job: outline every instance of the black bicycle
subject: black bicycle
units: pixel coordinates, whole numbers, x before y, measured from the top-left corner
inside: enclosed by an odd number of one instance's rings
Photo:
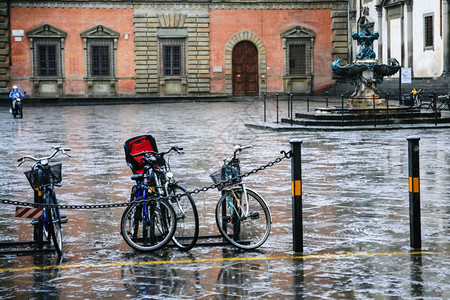
[[[54,186],[58,186],[62,180],[62,163],[50,165],[49,163],[59,152],[70,157],[67,153],[70,149],[57,146],[51,155],[43,158],[36,158],[32,156],[24,156],[18,159],[19,167],[27,160],[31,160],[35,162],[30,171],[24,172],[31,186],[35,192],[35,203],[40,203],[48,205],[43,208],[43,219],[38,219],[35,228],[34,236],[37,240],[41,239],[50,242],[50,237],[53,242],[56,252],[61,256],[63,247],[63,241],[61,229],[61,224],[67,222],[66,218],[61,216]]]
[[[237,154],[253,146],[236,146],[233,154],[230,159],[225,160],[221,169],[210,175],[219,190],[223,192],[217,204],[215,214],[217,226],[222,236],[228,241],[235,246],[246,250],[258,248],[266,241],[270,233],[272,220],[270,211],[268,206],[262,197],[256,192],[246,187],[242,181],[242,177],[240,171],[240,161],[237,157]]]
[[[192,197],[184,187],[176,182],[170,169],[169,162],[163,157],[173,151],[182,154],[182,148],[176,147],[171,147],[168,151],[164,152],[146,151],[138,152],[130,156],[137,159],[144,164],[143,173],[134,174],[131,179],[136,181],[136,185],[133,187],[130,201],[136,203],[125,210],[121,223],[121,231],[127,243],[132,247],[138,250],[145,251],[154,251],[164,246],[171,239],[178,248],[185,251],[192,249],[198,240],[199,226],[198,215],[195,203]],[[153,207],[158,205],[165,206],[163,210],[156,213],[151,212],[147,200],[153,199]],[[175,216],[175,220],[171,219],[173,209]],[[152,221],[152,215],[154,215],[156,221]],[[173,225],[175,229],[174,233],[171,233]],[[139,226],[144,228],[139,233]],[[145,243],[138,243],[135,241],[144,241]],[[147,232],[147,237],[141,236]],[[171,208],[166,208],[169,203]],[[134,234],[137,238],[132,238]]]

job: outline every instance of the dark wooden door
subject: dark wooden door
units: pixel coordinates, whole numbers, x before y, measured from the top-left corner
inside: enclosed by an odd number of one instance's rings
[[[258,52],[256,47],[253,43],[246,41],[242,41],[235,45],[232,55],[232,66],[233,92],[233,96],[257,96],[259,92],[258,73]]]

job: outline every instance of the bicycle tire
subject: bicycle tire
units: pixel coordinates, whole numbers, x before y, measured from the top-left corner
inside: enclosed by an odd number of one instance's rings
[[[267,239],[270,233],[271,225],[271,216],[269,208],[263,198],[253,190],[246,188],[247,196],[247,200],[243,199],[243,188],[240,186],[225,191],[217,203],[215,215],[218,228],[222,236],[233,245],[241,249],[248,250],[255,249],[261,246]],[[245,203],[238,209],[234,209],[232,203],[226,199],[234,199],[233,192],[241,203]],[[234,205],[236,205],[236,200],[234,200]]]
[[[170,202],[174,209],[177,217],[177,224],[174,236],[172,238],[173,243],[182,251],[188,251],[194,247],[197,241],[199,233],[199,221],[197,209],[193,197],[189,194],[185,194],[189,191],[184,187],[178,184],[169,185],[169,197],[178,194],[182,194],[184,195],[177,198],[171,198]]]
[[[47,220],[46,220],[48,227],[48,231],[51,237],[56,251],[58,255],[62,255],[63,245],[61,226],[61,223],[59,213],[59,209],[56,207],[48,207],[44,210],[46,210],[46,214]],[[57,204],[55,198],[54,192],[50,190],[46,192],[45,203],[50,204]]]
[[[176,227],[176,215],[174,209],[167,201],[155,200],[151,199],[145,204],[139,201],[130,205],[124,212],[121,219],[121,233],[126,243],[131,247],[139,251],[146,251],[148,252],[155,251],[163,247],[170,241],[174,234]],[[145,215],[144,207],[147,211],[148,221],[145,221]]]

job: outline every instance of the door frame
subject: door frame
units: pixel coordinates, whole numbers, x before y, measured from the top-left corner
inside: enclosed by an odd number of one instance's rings
[[[257,96],[259,93],[259,72],[258,68],[259,64],[258,57],[258,50],[255,44],[250,41],[241,41],[234,46],[232,53],[232,76],[233,92],[233,96],[249,96],[251,92],[251,94],[257,94],[252,96]],[[239,65],[235,55],[238,47],[242,47],[244,52],[243,55],[243,61],[239,61],[242,63],[242,72],[238,75],[237,67]],[[256,55],[256,67],[250,68],[251,64],[247,62],[249,59],[249,54]],[[243,90],[237,91],[237,78],[242,74],[243,79],[242,83],[243,87]],[[255,89],[251,90],[249,88],[249,82],[254,82]],[[252,78],[252,81],[248,80]],[[254,75],[253,71],[256,73]],[[252,74],[252,76],[249,75]],[[243,93],[243,95],[240,94]]]
[[[227,96],[232,96],[233,92],[232,71],[232,53],[234,46],[238,43],[242,41],[249,41],[255,45],[257,49],[258,53],[258,72],[259,76],[258,80],[259,88],[259,93],[260,95],[267,92],[267,83],[266,79],[267,75],[267,66],[266,49],[264,44],[262,40],[259,36],[252,32],[244,30],[235,34],[230,38],[225,47],[225,87]]]

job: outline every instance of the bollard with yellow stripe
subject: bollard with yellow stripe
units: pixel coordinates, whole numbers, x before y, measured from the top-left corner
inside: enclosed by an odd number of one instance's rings
[[[412,193],[420,193],[420,190],[419,177],[411,177],[410,175],[409,180],[409,192]]]
[[[421,227],[420,204],[420,197],[419,152],[419,143],[420,137],[415,136],[407,137],[408,143],[408,155],[409,177],[409,204],[410,226],[410,247],[414,249],[421,249]]]
[[[302,191],[301,180],[294,180],[296,181],[292,181],[292,197],[297,196],[302,196]]]
[[[291,176],[292,198],[292,211],[293,233],[293,252],[303,252],[303,236],[302,213],[302,184],[301,161],[301,147],[302,141],[298,139],[293,139],[290,141],[291,147]]]

